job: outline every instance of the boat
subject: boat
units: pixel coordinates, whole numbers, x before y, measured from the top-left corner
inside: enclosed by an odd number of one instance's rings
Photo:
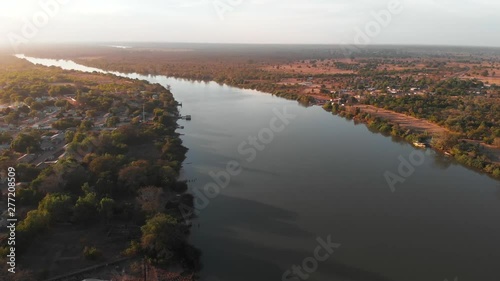
[[[425,148],[427,147],[425,143],[417,142],[413,142],[413,146],[417,147],[418,148]]]

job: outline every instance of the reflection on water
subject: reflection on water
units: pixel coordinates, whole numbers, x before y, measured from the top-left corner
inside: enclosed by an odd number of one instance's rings
[[[309,280],[375,280],[400,281],[443,280],[448,276],[460,276],[460,280],[500,280],[498,265],[500,258],[500,211],[498,182],[488,177],[465,168],[436,153],[427,155],[423,164],[392,193],[383,175],[388,171],[397,173],[400,156],[407,158],[415,149],[405,142],[372,132],[363,125],[355,126],[351,122],[325,112],[319,107],[304,107],[292,102],[254,91],[237,89],[215,83],[195,82],[161,76],[114,73],[113,74],[170,86],[176,99],[183,103],[182,113],[194,115],[191,122],[181,121],[184,143],[189,149],[182,177],[193,180],[191,191],[204,190],[205,185],[215,181],[209,174],[223,171],[230,160],[240,162],[244,172],[230,179],[230,184],[201,211],[198,221],[201,227],[193,229],[192,242],[203,251],[203,280],[235,281],[280,280],[285,270],[311,256],[318,237],[331,236],[341,247],[310,276]],[[297,117],[281,132],[250,162],[238,152],[239,145],[270,125],[274,109],[284,108]],[[31,62],[77,70],[105,72],[66,61],[45,60],[26,58]]]

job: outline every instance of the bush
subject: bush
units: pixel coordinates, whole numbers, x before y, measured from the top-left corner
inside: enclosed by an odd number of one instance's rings
[[[379,131],[382,133],[390,133],[392,131],[392,127],[388,124],[384,124],[379,127]]]
[[[171,216],[167,214],[160,213],[148,220],[145,225],[141,227],[142,232],[141,243],[142,249],[149,259],[158,264],[164,264],[172,257],[172,253],[181,248],[185,239],[185,230],[181,224],[179,224],[177,220]]]
[[[74,210],[74,215],[73,217],[76,222],[80,222],[87,223],[93,220],[95,221],[95,217],[97,216],[98,206],[98,202],[96,198],[96,193],[88,193],[83,197],[79,197],[75,205]]]
[[[127,249],[124,250],[122,254],[125,256],[130,257],[132,257],[138,255],[141,251],[141,244],[135,241],[132,241]]]
[[[40,150],[40,140],[41,142],[40,136],[32,134],[29,134],[21,133],[12,141],[11,146],[12,149],[17,152],[24,153],[31,153],[36,152]]]
[[[22,189],[18,189],[17,194],[18,199],[21,205],[26,206],[34,206],[38,205],[40,201],[44,198],[44,194],[36,189],[32,188],[20,188]]]
[[[28,246],[29,242],[32,241],[35,236],[40,233],[45,231],[49,228],[49,224],[50,220],[47,211],[33,210],[29,211],[25,219],[18,224],[17,229],[17,238],[19,242],[20,246],[19,247],[21,251],[25,250]]]
[[[53,223],[58,221],[62,222],[66,222],[70,219],[73,205],[71,197],[67,195],[59,194],[48,194],[40,203],[38,209],[41,211],[46,211],[49,217],[50,222]]]
[[[6,246],[4,247],[0,247],[0,259],[2,259],[6,257],[9,253],[10,252],[8,247]]]
[[[492,173],[494,177],[500,178],[500,168],[496,168],[493,172],[494,173]]]
[[[95,247],[91,247],[85,246],[83,253],[85,259],[94,261],[102,257],[102,252]]]

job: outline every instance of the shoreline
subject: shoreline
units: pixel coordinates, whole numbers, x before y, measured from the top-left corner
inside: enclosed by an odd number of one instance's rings
[[[161,72],[155,76],[161,75],[172,78],[179,79],[185,79],[194,82],[214,82],[220,85],[225,85],[239,89],[248,90],[254,90],[289,100],[294,100],[304,105],[309,106],[314,105],[319,106],[324,105],[330,101],[331,96],[327,94],[321,93],[312,94],[298,93],[291,88],[281,91],[278,89],[273,89],[271,92],[267,87],[266,83],[273,83],[273,81],[264,80],[260,83],[256,83],[249,87],[245,85],[234,82],[217,81],[217,79],[197,79],[193,78],[188,75],[182,75],[178,76],[165,74]],[[494,169],[489,172],[484,170],[484,168],[477,168],[466,163],[467,159],[455,159],[461,164],[468,168],[487,174],[496,180],[500,179],[500,162],[491,161],[491,164],[496,165],[497,173]],[[392,114],[399,115],[403,115],[407,118],[412,118],[419,121],[416,122],[431,124],[434,128],[439,127],[438,131],[447,132],[451,132],[450,130],[437,124],[431,122],[427,120],[408,116],[403,114],[366,104],[358,104],[358,106],[373,107],[379,110],[391,112]],[[76,60],[70,58],[66,60],[72,60],[77,63],[86,66],[90,61],[76,59]],[[116,71],[120,72],[122,70],[104,68],[90,64],[90,67],[98,67],[103,70],[108,71]],[[392,124],[393,120],[387,119],[383,121],[391,125],[402,126],[399,124]],[[425,132],[420,132],[412,132],[413,137],[416,138]],[[139,71],[132,71],[135,73],[143,75],[150,75],[152,74]],[[447,152],[452,155],[450,156],[455,158],[452,152],[449,150],[443,149],[443,153]],[[407,140],[408,142],[412,143],[416,140]],[[407,130],[413,131],[412,127]],[[399,134],[404,133],[402,130]],[[403,136],[405,139],[407,136]],[[436,150],[440,149],[434,148]]]
[[[87,92],[81,94],[82,103],[74,107],[67,105],[66,110],[88,112],[93,110],[94,121],[115,105],[111,103],[93,107],[94,98],[108,98],[121,103],[115,115],[124,119],[104,128],[92,123],[89,128],[78,125],[62,129],[65,133],[64,140],[68,147],[64,159],[42,169],[23,185],[24,197],[18,193],[21,200],[26,200],[26,192],[35,192],[38,198],[23,204],[25,208],[20,210],[18,233],[20,243],[18,268],[40,281],[56,276],[72,276],[98,266],[102,275],[112,275],[114,269],[107,265],[115,261],[145,259],[150,268],[164,276],[169,268],[191,275],[194,281],[200,270],[200,251],[189,243],[191,228],[179,211],[180,204],[193,206],[192,196],[187,192],[186,183],[180,180],[180,172],[185,162],[188,149],[182,142],[181,134],[177,132],[178,121],[171,118],[170,113],[179,114],[178,102],[169,89],[156,83],[146,82],[132,83],[133,79],[122,77],[108,81],[105,74],[77,73],[67,70],[39,66],[30,63],[29,68],[14,69],[23,75],[28,75],[37,70],[46,75],[56,73],[67,79],[80,82],[89,87]],[[133,106],[135,100],[139,103],[149,103],[148,115],[153,116],[145,122],[122,121],[130,116],[125,105]],[[127,87],[120,95],[116,92],[92,95],[91,91],[107,83]],[[179,233],[176,242],[164,238],[163,232],[150,227],[153,223],[161,223],[164,230]],[[57,212],[47,207],[49,203],[64,201],[64,212]],[[74,174],[75,180],[69,184],[59,178],[56,169],[61,175]],[[20,163],[16,157],[19,151],[8,154],[10,163],[17,168]],[[157,236],[156,240],[165,241],[165,245],[159,246],[146,238],[150,235]],[[132,263],[122,268],[127,274],[136,275]],[[138,169],[147,174],[147,178],[134,178]],[[136,93],[155,92],[157,99]],[[115,135],[111,135],[109,128],[114,128]],[[89,272],[84,274],[88,278],[93,277]],[[143,106],[142,111],[145,119],[146,114]],[[103,77],[103,82],[94,77]],[[12,66],[17,67],[16,58]],[[106,140],[114,142],[108,146]]]
[[[486,162],[485,166],[481,168],[470,165],[468,161],[475,161],[485,154],[481,154],[477,157],[473,158],[467,156],[463,157],[464,154],[460,154],[452,149],[442,149],[433,144],[434,138],[439,138],[439,136],[434,135],[424,132],[420,132],[399,127],[399,124],[394,124],[391,120],[383,119],[379,117],[374,118],[368,113],[361,111],[357,106],[336,107],[329,107],[327,103],[323,107],[324,110],[340,117],[357,122],[365,124],[367,128],[372,129],[385,136],[391,136],[400,138],[417,149],[423,144],[429,149],[431,149],[443,155],[451,158],[459,164],[476,172],[487,175],[493,179],[500,180],[500,164],[493,162]],[[466,140],[457,140],[459,144],[467,143]],[[351,112],[353,108],[355,112]]]
[[[319,93],[311,94],[295,92],[293,88],[287,88],[282,91],[278,89],[269,90],[266,83],[275,83],[269,80],[260,81],[260,83],[255,83],[248,87],[247,84],[242,84],[235,81],[231,82],[219,81],[216,79],[197,79],[193,78],[188,75],[182,75],[178,76],[165,74],[161,72],[153,75],[164,75],[162,76],[178,79],[185,79],[189,81],[196,82],[202,81],[205,82],[214,82],[220,85],[225,85],[239,89],[250,90],[254,90],[289,100],[294,100],[306,106],[314,105],[321,106],[331,101],[331,94]],[[402,116],[407,119],[413,119],[412,125],[406,128],[412,132],[413,137],[417,138],[424,133],[414,129],[415,122],[419,124],[428,124],[435,131],[450,133],[454,133],[447,128],[427,120],[409,116],[404,114],[366,104],[357,104],[357,106],[364,107],[371,107],[377,110],[389,112],[394,115]],[[490,171],[485,170],[485,167],[480,168],[467,164],[467,159],[461,158],[456,160],[460,163],[468,168],[483,172],[491,176],[495,179],[500,179],[500,147],[497,154],[498,162],[488,158],[491,162],[485,164],[491,164],[496,166]],[[92,67],[97,67],[106,71],[116,71],[120,72],[122,70],[110,68],[103,68],[99,66],[93,66],[90,61],[70,58],[66,60],[71,60],[86,67],[89,62]],[[393,126],[403,127],[389,118],[382,118],[383,122],[390,124]],[[134,73],[145,75],[151,75],[151,73],[145,73],[144,71],[130,70]],[[449,149],[439,149],[448,153],[455,158],[454,153]],[[488,149],[488,147],[481,143],[482,149]],[[439,134],[435,134],[430,137],[439,137]],[[37,57],[49,58],[46,55]],[[488,155],[495,154],[491,150]],[[408,140],[412,144],[415,140]],[[475,166],[480,166],[476,162]],[[402,131],[397,134],[405,133]],[[474,142],[472,139],[468,142]],[[459,151],[463,153],[468,151]],[[497,171],[495,173],[495,167]],[[402,137],[406,138],[407,136]]]

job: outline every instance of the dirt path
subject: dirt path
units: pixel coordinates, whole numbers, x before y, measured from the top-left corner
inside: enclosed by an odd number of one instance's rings
[[[486,144],[483,142],[475,141],[471,140],[467,140],[467,142],[473,143],[476,144],[480,144],[483,152],[487,155],[490,160],[495,163],[500,164],[500,147],[498,147],[491,145]]]
[[[383,109],[368,105],[356,105],[355,108],[360,108],[362,112],[365,112],[370,114],[390,121],[396,124],[403,128],[410,129],[420,132],[427,132],[434,136],[449,132],[449,130],[436,124],[430,122],[422,119],[420,119],[396,112]]]
[[[414,130],[418,132],[427,132],[433,136],[438,136],[451,131],[445,128],[433,123],[426,120],[420,119],[403,114],[383,109],[368,105],[356,105],[355,108],[360,108],[362,112],[365,112],[370,114],[390,121],[397,124],[401,127],[406,129],[410,129]],[[492,162],[496,163],[500,163],[500,147],[496,147],[491,145],[486,144],[483,142],[473,141],[469,140],[470,142],[479,143],[485,153]]]

